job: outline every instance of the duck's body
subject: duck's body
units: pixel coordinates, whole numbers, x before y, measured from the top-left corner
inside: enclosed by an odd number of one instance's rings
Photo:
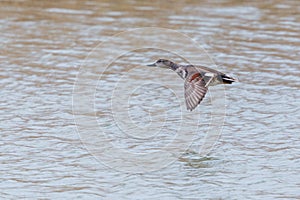
[[[147,66],[155,66],[163,68],[167,68],[171,69],[177,73],[181,78],[185,80],[184,86],[185,90],[185,97],[187,109],[191,111],[196,108],[198,104],[200,104],[206,93],[209,86],[220,84],[230,84],[237,81],[237,80],[223,73],[213,69],[207,67],[194,65],[180,65],[168,60],[163,59],[159,59],[158,61],[153,64]]]

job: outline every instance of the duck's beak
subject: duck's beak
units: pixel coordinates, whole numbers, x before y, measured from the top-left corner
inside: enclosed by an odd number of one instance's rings
[[[146,66],[155,67],[157,66],[156,63],[152,63],[154,64],[149,64]]]

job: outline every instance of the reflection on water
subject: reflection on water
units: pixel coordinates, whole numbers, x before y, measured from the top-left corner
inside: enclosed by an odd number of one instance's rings
[[[300,102],[299,68],[300,46],[299,30],[300,24],[300,4],[296,1],[239,2],[233,1],[209,2],[187,1],[174,2],[106,1],[65,1],[61,3],[42,1],[1,1],[0,8],[1,69],[0,74],[1,96],[0,103],[1,123],[0,168],[1,172],[0,185],[0,197],[5,199],[26,198],[87,198],[122,199],[149,198],[182,199],[186,198],[217,199],[273,198],[300,199],[299,157],[300,151],[299,124]],[[185,34],[204,47],[209,53],[220,70],[238,77],[241,82],[226,88],[226,118],[221,135],[213,151],[205,158],[196,155],[192,150],[159,171],[143,174],[130,174],[119,172],[104,165],[90,154],[81,143],[73,118],[72,105],[72,95],[74,83],[80,66],[93,48],[113,35],[132,28],[153,26],[173,29]],[[144,85],[149,91],[136,87],[129,104],[132,108],[129,115],[136,125],[154,125],[166,115],[170,116],[168,128],[176,130],[176,124],[180,107],[177,97],[160,85]],[[104,102],[117,79],[117,74],[129,66],[152,63],[153,59],[165,55],[158,51],[146,51],[152,54],[142,53],[137,56],[127,56],[114,61],[108,73],[97,83],[95,106],[98,123],[107,123],[106,130],[113,131],[109,128],[112,117],[104,117],[110,102]],[[182,81],[166,71],[156,70],[152,72],[142,70],[144,79],[137,73],[129,74],[124,84],[142,83],[145,79],[151,80],[163,73],[173,78],[168,79],[178,90],[179,95],[184,90]],[[156,142],[140,144],[126,142],[130,139],[120,135],[118,142],[130,151],[153,150],[172,137],[173,132],[169,130],[169,134],[158,135]],[[210,97],[199,106],[198,111],[201,115],[200,127],[206,132],[211,108]],[[148,40],[159,44],[170,40],[168,38],[154,36]],[[184,58],[179,58],[172,54],[172,60],[184,62]],[[199,64],[210,64],[199,55]],[[107,46],[107,52],[118,51]],[[143,132],[143,137],[156,138]],[[199,142],[203,136],[199,130]],[[148,107],[139,106],[147,102]]]

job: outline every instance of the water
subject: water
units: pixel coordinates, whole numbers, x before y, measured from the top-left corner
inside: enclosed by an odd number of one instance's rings
[[[0,128],[1,132],[0,159],[0,195],[2,199],[30,198],[51,199],[60,198],[107,199],[299,199],[300,175],[300,139],[299,135],[300,103],[299,65],[300,49],[299,29],[300,25],[300,4],[296,1],[278,2],[274,1],[241,3],[230,1],[223,1],[215,3],[192,1],[175,2],[103,1],[65,1],[59,4],[55,2],[3,1],[0,7],[1,71]],[[152,63],[161,56],[183,63],[187,59],[195,63],[208,65],[239,78],[241,82],[226,87],[218,86],[214,87],[194,112],[186,112],[183,100],[183,83],[177,76],[166,70],[144,68],[144,64]],[[195,44],[202,45],[213,61],[200,49],[196,49],[192,44],[163,35],[152,35],[146,31],[139,37],[133,33],[126,35],[126,40],[115,40],[103,48],[90,53],[99,43],[112,40],[110,36],[141,27],[166,28],[177,31],[191,38]],[[176,47],[172,53],[149,47],[152,43],[156,45],[165,45],[166,41],[170,42],[170,47]],[[117,55],[124,49],[131,48],[133,44],[147,47],[130,51],[114,59],[111,55]],[[92,70],[82,82],[77,81],[84,70]],[[221,128],[221,135],[217,131],[220,127],[213,122],[222,122],[224,116],[225,121]],[[106,59],[112,59],[107,69],[102,64]],[[200,147],[208,144],[209,155]],[[89,94],[93,94],[92,102],[85,98]],[[185,152],[190,141],[194,141],[191,147]],[[132,98],[127,103],[126,94]],[[115,85],[117,94],[112,95]],[[114,151],[116,146],[123,151]],[[173,53],[182,49],[179,55]],[[126,135],[119,130],[127,130]],[[107,134],[101,135],[101,130]]]

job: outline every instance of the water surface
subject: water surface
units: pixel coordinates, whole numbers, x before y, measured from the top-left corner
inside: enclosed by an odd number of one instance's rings
[[[0,111],[1,115],[0,197],[4,199],[31,198],[52,199],[59,198],[104,199],[292,199],[299,199],[300,175],[300,138],[299,134],[300,104],[299,64],[300,52],[300,5],[298,1],[237,2],[233,1],[208,2],[188,1],[175,2],[105,1],[91,1],[37,2],[25,1],[4,1],[0,3],[0,23],[1,57],[0,84],[1,90]],[[175,155],[172,163],[166,166],[155,165],[159,169],[146,173],[123,173],[121,165],[109,166],[95,158],[82,142],[73,117],[72,100],[74,83],[86,58],[98,44],[107,40],[114,34],[140,27],[158,27],[172,29],[184,34],[206,49],[219,70],[232,74],[240,79],[240,83],[223,88],[218,86],[214,91],[226,91],[226,116],[221,135],[212,151],[205,158],[194,153],[196,146],[179,158]],[[184,64],[184,59],[169,52],[147,49],[130,52],[113,61],[102,77],[98,74],[90,76],[95,79],[95,116],[100,126],[110,133],[109,141],[131,153],[156,152],[179,133],[186,135],[193,134],[188,127],[179,131],[181,115],[185,108],[181,97],[175,95],[183,93],[183,83],[175,74],[155,69],[138,68],[143,63],[151,63],[162,55]],[[128,136],[120,133],[115,125],[110,110],[111,92],[123,72],[124,77],[120,86],[130,88],[145,82],[144,87],[136,87],[134,91],[124,90],[132,95],[128,103],[130,120],[146,130],[141,132],[131,131]],[[201,142],[210,124],[212,106],[211,99],[220,99],[211,94],[204,100],[196,111],[187,115],[187,119],[199,119],[199,124],[189,124],[200,128],[194,139]],[[94,64],[102,61],[93,56],[90,60],[99,72],[104,70],[103,66]],[[164,43],[169,38],[154,36],[148,39],[156,43]],[[157,135],[146,129],[152,126],[166,130]],[[199,64],[210,64],[212,61],[199,54]],[[153,84],[153,80],[168,83],[169,87]],[[126,164],[121,156],[117,161],[115,157],[110,162]],[[187,50],[187,55],[196,58],[195,52]],[[119,49],[107,47],[107,52],[115,52]],[[143,164],[153,164],[150,159],[145,159]],[[163,126],[158,122],[166,120],[167,125]],[[176,44],[182,49],[187,44]]]

